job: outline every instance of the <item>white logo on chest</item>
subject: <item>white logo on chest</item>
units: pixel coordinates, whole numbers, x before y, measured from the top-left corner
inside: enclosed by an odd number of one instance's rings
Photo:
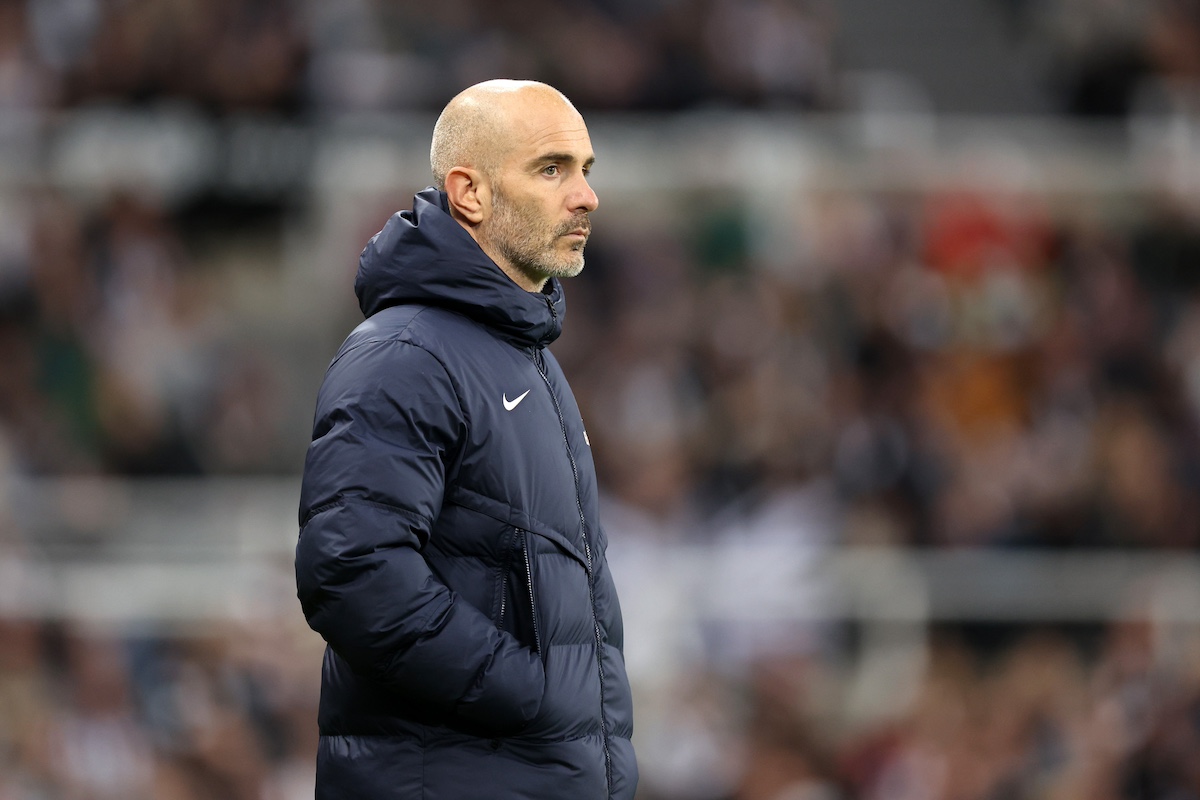
[[[511,411],[516,408],[529,393],[532,390],[526,390],[526,391],[512,400],[508,400],[505,392],[502,396],[504,407],[506,411]]]

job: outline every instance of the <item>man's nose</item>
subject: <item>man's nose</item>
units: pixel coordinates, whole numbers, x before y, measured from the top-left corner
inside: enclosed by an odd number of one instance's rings
[[[599,201],[596,194],[588,182],[586,176],[580,176],[578,183],[571,198],[571,203],[572,211],[581,211],[592,212],[598,207]]]

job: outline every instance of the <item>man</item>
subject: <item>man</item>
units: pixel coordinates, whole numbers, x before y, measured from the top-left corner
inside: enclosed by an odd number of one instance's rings
[[[296,563],[298,592],[308,623],[327,640],[320,710],[316,797],[448,800],[633,798],[636,786],[630,692],[623,661],[621,615],[607,563],[590,448],[576,402],[554,357],[545,348],[560,334],[565,305],[559,278],[579,274],[597,200],[587,180],[594,157],[584,120],[566,98],[547,85],[531,82],[491,81],[467,89],[447,104],[434,129],[431,159],[436,186],[416,195],[413,210],[395,214],[363,251],[355,286],[366,320],[348,337],[329,368],[319,396],[303,481]]]

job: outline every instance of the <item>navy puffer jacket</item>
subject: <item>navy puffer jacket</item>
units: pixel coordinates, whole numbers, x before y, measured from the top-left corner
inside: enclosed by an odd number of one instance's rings
[[[449,215],[444,195],[430,188],[416,195],[413,211],[395,214],[363,251],[355,289],[367,319],[348,337],[329,368],[319,395],[303,480],[296,564],[298,592],[308,623],[327,640],[319,716],[317,800],[420,798],[427,800],[633,798],[636,785],[630,692],[623,661],[621,613],[605,556],[607,539],[599,521],[593,459],[578,408],[559,366],[545,347],[559,335],[565,306],[561,286],[553,278],[541,294],[527,293],[508,278]]]

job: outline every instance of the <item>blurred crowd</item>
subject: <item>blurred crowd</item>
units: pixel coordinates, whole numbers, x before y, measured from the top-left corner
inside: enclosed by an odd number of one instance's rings
[[[99,104],[139,105],[188,103],[213,114],[250,110],[301,116],[334,112],[436,109],[463,86],[498,75],[542,79],[564,90],[582,109],[669,110],[700,107],[838,109],[854,103],[844,85],[843,3],[838,0],[522,0],[499,5],[478,0],[403,1],[351,0],[333,5],[315,0],[5,0],[0,3],[0,108],[52,110]],[[1147,92],[1194,110],[1200,66],[1200,11],[1193,0],[1118,3],[1105,0],[981,0],[986,21],[1007,27],[1015,58],[1028,57],[1050,106],[1078,115],[1122,115],[1139,105]]]
[[[280,469],[276,448],[279,395],[270,361],[256,344],[235,336],[228,308],[234,301],[221,276],[192,265],[182,226],[152,198],[119,191],[99,204],[78,201],[49,189],[25,192],[6,202],[0,228],[0,358],[5,366],[0,377],[0,458],[24,474],[178,475]]]
[[[850,715],[854,672],[828,661],[799,655],[762,660],[736,678],[714,671],[697,671],[662,696],[645,697],[640,706],[642,784],[638,797],[647,800],[1139,800],[1195,797],[1200,790],[1199,674],[1195,633],[1170,632],[1136,616],[1081,637],[1049,629],[1023,633],[984,657],[953,631],[934,635],[918,679],[890,714]],[[6,620],[0,627],[0,799],[19,800],[295,800],[312,797],[319,646],[284,620],[120,636],[67,624]]]
[[[128,637],[59,622],[0,621],[0,798],[7,800],[294,800],[312,797],[320,650],[285,620],[251,624],[222,624],[199,630],[150,632]]]
[[[1076,198],[1056,209],[1047,198],[1016,188],[966,186],[914,193],[816,192],[796,205],[785,221],[795,240],[792,260],[770,265],[755,257],[754,222],[720,206],[695,216],[691,229],[667,243],[615,233],[589,251],[589,267],[571,293],[572,319],[561,349],[589,423],[603,433],[592,438],[604,485],[628,503],[660,519],[687,518],[682,538],[711,539],[728,504],[741,504],[745,513],[798,485],[829,484],[825,496],[844,517],[839,540],[845,543],[1066,547],[1193,547],[1198,536],[1200,321],[1200,208],[1166,194],[1104,216],[1094,200]]]
[[[607,225],[601,206],[585,272],[568,286],[569,323],[555,349],[579,397],[604,490],[613,566],[625,605],[646,800],[1132,800],[1200,797],[1200,674],[1193,636],[1134,618],[1079,631],[1021,631],[1003,642],[951,630],[908,632],[902,658],[849,656],[866,635],[850,626],[786,623],[786,609],[825,602],[818,553],[844,545],[1184,551],[1200,541],[1200,206],[1182,194],[1046,194],[1009,176],[933,187],[783,191],[768,221],[745,198],[695,191],[661,199],[686,213],[640,227]],[[584,109],[663,110],[705,107],[839,109],[838,3],[759,0],[384,3],[205,0],[0,0],[0,110],[46,116],[96,105],[185,104],[214,115],[267,111],[299,120],[342,111],[434,110],[462,85],[501,73],[556,83]],[[209,246],[245,207],[214,216],[135,188],[83,196],[62,187],[11,184],[0,190],[0,476],[296,474],[315,391],[280,340],[326,338],[302,357],[325,360],[354,319],[312,321],[270,312],[290,299],[261,291],[286,266],[258,264],[259,284],[216,264]],[[319,651],[294,616],[135,632],[93,629],[70,620],[0,620],[0,800],[287,800],[310,796]],[[1191,103],[1200,71],[1200,4],[1186,0],[1005,3],[1059,58],[1053,87],[1065,112],[1122,115],[1135,105],[1148,75],[1177,105]],[[703,582],[706,603],[764,613],[720,624],[695,621],[697,593],[676,554],[695,545],[720,554],[721,574]],[[301,229],[318,228],[293,207],[268,215],[257,240]],[[0,557],[38,549],[0,506]],[[263,315],[297,326],[260,339]],[[350,281],[351,259],[329,268]]]
[[[811,658],[776,659],[758,664],[741,682],[700,675],[661,703],[669,704],[674,736],[643,748],[643,797],[658,800],[786,800],[798,799],[923,800],[962,798],[985,800],[1136,800],[1195,796],[1200,786],[1195,764],[1200,745],[1195,717],[1200,699],[1194,636],[1172,653],[1153,641],[1161,632],[1139,620],[1110,626],[1085,649],[1062,632],[1045,630],[1026,633],[984,659],[955,634],[935,636],[920,677],[900,714],[875,718],[869,726],[847,716],[848,697],[854,693],[844,673]]]
[[[571,322],[556,348],[573,381],[593,437],[602,483],[622,503],[661,520],[691,518],[680,538],[711,541],[721,509],[741,505],[743,514],[798,485],[828,485],[824,511],[843,515],[840,540],[853,544],[881,537],[896,544],[1187,547],[1197,544],[1200,386],[1200,213],[1186,197],[1122,198],[1120,208],[1103,210],[1097,197],[1059,203],[1030,190],[966,184],[927,192],[815,191],[784,205],[787,259],[763,256],[757,218],[721,197],[707,197],[688,220],[668,231],[597,230],[585,274],[570,286]],[[61,191],[39,190],[16,197],[0,225],[0,436],[3,461],[22,474],[184,475],[297,471],[299,446],[284,423],[311,413],[276,341],[247,334],[246,319],[270,312],[238,296],[239,284],[189,248],[185,221],[146,197],[121,191],[98,203],[77,201]],[[347,328],[339,326],[325,343],[331,353]]]
[[[555,348],[579,396],[601,476],[612,563],[626,609],[629,668],[636,685],[646,799],[659,800],[830,798],[1146,798],[1194,796],[1198,783],[1200,683],[1189,639],[1135,621],[1099,627],[1088,647],[1075,635],[1044,631],[998,649],[951,636],[914,643],[898,664],[887,654],[848,659],[853,629],[786,622],[787,608],[822,606],[829,579],[818,572],[819,553],[840,545],[984,547],[1191,549],[1197,544],[1200,467],[1200,216],[1179,195],[1053,198],[1006,184],[965,184],[929,190],[814,190],[786,205],[787,260],[764,248],[755,218],[727,198],[706,197],[675,227],[609,229],[599,215],[586,271],[568,287],[570,321]],[[260,343],[237,337],[235,291],[197,265],[180,220],[146,198],[119,194],[93,205],[49,191],[31,196],[16,218],[29,222],[25,260],[4,274],[0,411],[8,470],[26,474],[226,474],[294,469],[286,407],[311,405]],[[273,619],[247,631],[243,622],[153,635],[95,632],[58,622],[9,622],[0,641],[0,799],[303,797],[309,785],[318,644]],[[689,576],[677,555],[695,544],[717,552],[718,577]],[[747,613],[720,624],[695,619],[699,599]]]

